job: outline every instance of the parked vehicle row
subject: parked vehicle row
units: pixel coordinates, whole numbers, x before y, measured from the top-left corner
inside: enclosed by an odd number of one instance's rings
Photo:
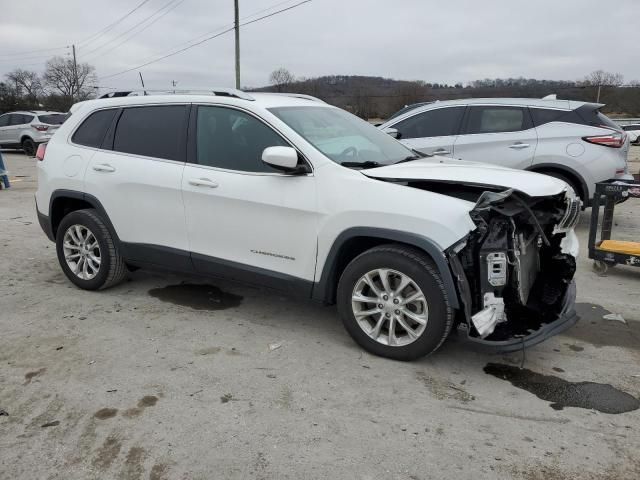
[[[630,124],[628,125],[623,125],[621,128],[626,132],[629,137],[630,142],[636,144],[640,145],[640,124]]]
[[[587,206],[590,202],[597,182],[610,179],[633,179],[628,170],[627,159],[629,144],[628,135],[616,124],[600,112],[601,104],[551,99],[469,99],[416,104],[415,108],[407,107],[379,127],[409,147],[420,152],[476,162],[484,162],[511,168],[528,170],[556,177],[570,184]]]
[[[0,148],[21,148],[27,155],[34,156],[38,145],[46,142],[50,140],[53,134],[65,120],[66,115],[60,112],[42,111],[19,111],[0,115]]]
[[[79,103],[49,142],[38,149],[37,214],[43,230],[55,244],[60,266],[72,283],[89,291],[114,285],[126,276],[128,267],[160,268],[232,279],[267,286],[329,304],[335,303],[347,330],[362,347],[378,355],[406,360],[435,352],[454,328],[464,330],[470,341],[512,350],[537,343],[576,322],[574,277],[577,240],[574,231],[581,203],[565,182],[540,174],[416,153],[362,119],[310,97],[225,90],[212,95],[156,95],[103,99]]]

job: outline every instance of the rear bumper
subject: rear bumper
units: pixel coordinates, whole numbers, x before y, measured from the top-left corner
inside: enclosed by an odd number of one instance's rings
[[[55,236],[54,236],[49,216],[42,213],[38,210],[37,203],[36,205],[36,210],[39,224],[46,236],[53,242],[55,242]]]
[[[498,353],[506,353],[516,351],[539,344],[549,338],[563,332],[575,324],[579,319],[575,309],[576,291],[575,280],[569,286],[565,295],[562,309],[556,320],[550,323],[544,325],[538,330],[525,337],[520,337],[502,341],[490,341],[472,337],[467,339],[475,344],[483,345],[490,348]]]

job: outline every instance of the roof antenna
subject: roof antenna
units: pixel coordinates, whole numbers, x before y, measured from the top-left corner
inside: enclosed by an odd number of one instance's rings
[[[551,94],[542,98],[542,100],[557,100],[557,94]]]
[[[142,73],[139,71],[140,80],[141,82],[144,94],[145,97],[147,94],[144,83]]]

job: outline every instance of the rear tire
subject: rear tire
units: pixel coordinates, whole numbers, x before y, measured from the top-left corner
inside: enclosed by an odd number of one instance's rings
[[[56,251],[60,265],[69,280],[81,289],[92,290],[107,288],[121,282],[127,275],[126,265],[112,236],[102,219],[94,209],[85,209],[71,212],[62,219],[56,234]]]
[[[437,350],[452,330],[454,316],[440,275],[433,261],[419,250],[404,246],[391,244],[373,248],[361,254],[349,263],[342,274],[337,288],[337,308],[346,329],[355,341],[366,350],[376,355],[403,361],[413,360],[427,355]],[[411,297],[420,299],[410,303]]]
[[[36,153],[36,149],[37,149],[35,142],[30,138],[25,138],[22,142],[22,148],[25,154],[30,157],[34,157]]]

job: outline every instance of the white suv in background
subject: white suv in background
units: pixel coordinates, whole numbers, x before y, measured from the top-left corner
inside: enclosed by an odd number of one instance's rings
[[[58,112],[44,111],[19,111],[0,115],[0,147],[20,148],[29,156],[34,156],[38,145],[45,142],[48,142],[53,134],[65,120],[66,114]]]
[[[59,262],[68,279],[80,288],[94,290],[114,285],[126,276],[128,267],[144,267],[220,277],[266,286],[336,306],[347,330],[362,347],[379,355],[408,361],[436,350],[454,327],[466,331],[470,340],[508,351],[537,343],[576,322],[574,277],[577,242],[573,229],[581,206],[573,191],[562,181],[534,173],[418,155],[367,122],[309,96],[216,90],[214,95],[154,95],[93,100],[73,106],[71,115],[47,145],[39,147],[37,209],[40,226],[55,244]]]
[[[422,153],[439,155],[476,162],[485,162],[511,168],[528,170],[549,175],[566,181],[578,193],[586,207],[594,194],[596,182],[615,178],[629,180],[633,178],[628,171],[627,158],[629,143],[626,133],[616,124],[599,111],[603,105],[590,103],[552,99],[529,99],[490,98],[441,101],[424,104],[416,104],[415,108],[406,107],[379,127],[409,147]]]

